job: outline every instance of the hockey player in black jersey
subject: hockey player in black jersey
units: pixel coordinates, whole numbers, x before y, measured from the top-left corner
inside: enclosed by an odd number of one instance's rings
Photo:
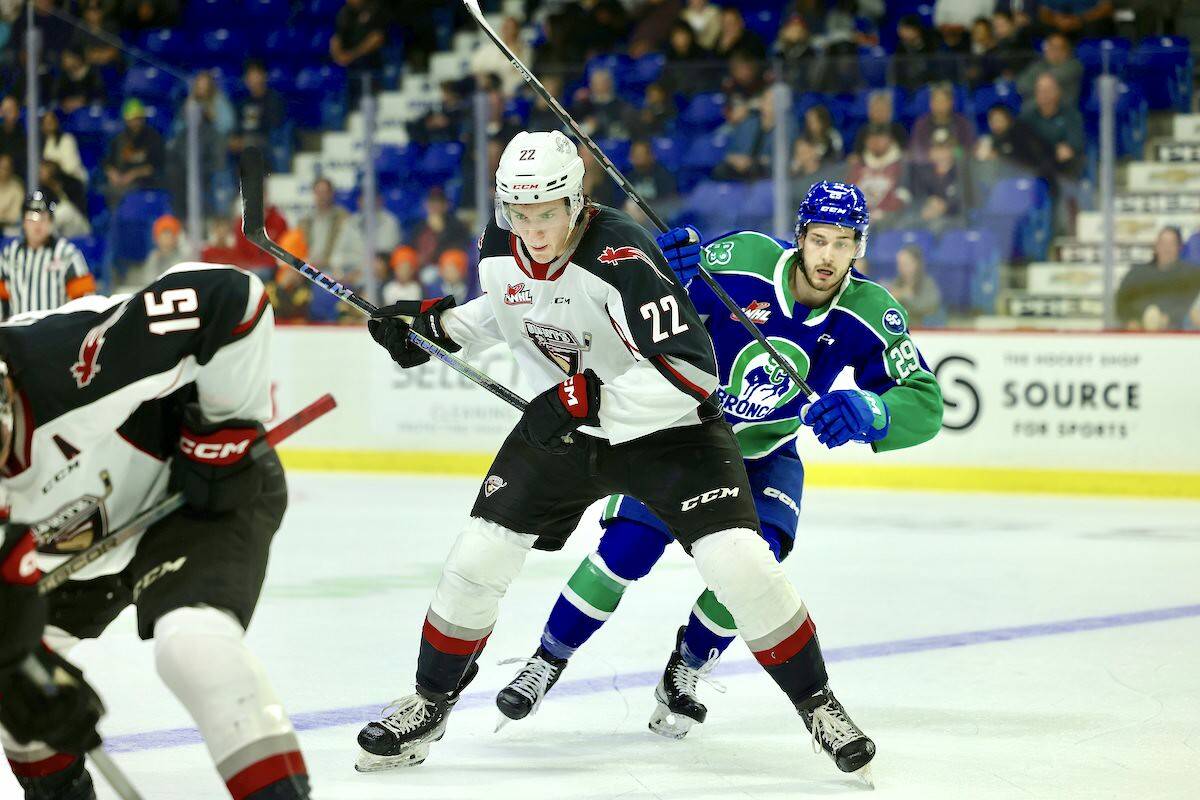
[[[127,296],[82,298],[52,312],[25,315],[0,326],[0,358],[6,389],[0,413],[4,458],[0,478],[11,509],[0,546],[1,593],[9,595],[0,610],[0,724],[5,754],[28,800],[89,800],[96,797],[81,754],[95,745],[94,722],[100,708],[76,672],[65,710],[12,667],[42,640],[58,655],[39,654],[57,665],[79,639],[97,637],[128,604],[136,605],[139,636],[153,640],[157,673],[193,717],[234,800],[292,800],[309,797],[307,772],[291,725],[262,667],[242,641],[263,585],[270,542],[282,519],[287,499],[283,470],[273,450],[252,447],[270,414],[269,349],[274,320],[260,280],[238,269],[186,262],[167,271],[144,290]],[[110,533],[175,490],[183,491],[186,506],[84,568],[43,600],[36,595],[37,569],[51,569]]]
[[[403,368],[423,364],[429,357],[407,339],[408,323],[397,314],[413,315],[412,328],[449,350],[477,350],[502,342],[511,349],[532,400],[497,455],[480,488],[470,518],[450,552],[423,625],[414,694],[398,700],[358,734],[360,771],[420,764],[443,731],[454,704],[478,671],[477,661],[497,618],[499,602],[531,550],[560,550],[590,503],[609,494],[631,494],[655,512],[692,556],[705,581],[738,620],[739,632],[766,670],[813,726],[814,738],[847,773],[862,769],[874,756],[874,744],[849,719],[828,690],[824,663],[808,612],[761,537],[746,471],[732,432],[712,398],[718,383],[713,347],[690,300],[651,237],[623,212],[591,203],[581,194],[584,166],[574,145],[562,133],[519,133],[501,156],[496,179],[496,214],[481,238],[479,274],[484,296],[457,308],[451,299],[390,305],[370,325],[372,335]]]

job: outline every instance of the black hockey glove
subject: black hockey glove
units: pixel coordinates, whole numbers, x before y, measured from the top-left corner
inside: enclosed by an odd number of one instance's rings
[[[8,543],[0,557],[0,679],[5,676],[22,662],[28,654],[39,648],[46,621],[46,604],[36,589],[41,574],[36,565],[36,545],[32,535],[16,526],[7,526],[0,544]]]
[[[197,404],[189,404],[185,411],[178,447],[172,464],[171,488],[183,492],[187,507],[194,512],[210,515],[226,513],[249,504],[257,498],[263,487],[263,473],[251,452],[255,441],[264,435],[264,427],[256,421],[226,420],[215,423],[205,421]]]
[[[411,329],[449,352],[457,352],[462,348],[445,333],[441,318],[442,312],[457,305],[455,299],[449,296],[429,300],[417,301],[401,301],[378,309],[368,324],[368,329],[375,341],[384,347],[395,362],[405,369],[429,362],[430,355],[409,339],[408,334],[410,326],[401,316],[412,317]]]
[[[59,753],[80,755],[99,746],[101,742],[95,728],[105,710],[100,698],[84,678],[80,670],[57,654],[40,646],[26,658],[37,665],[51,679],[48,684],[38,680],[24,667],[10,670],[0,678],[0,724],[19,742],[42,741]]]
[[[599,425],[599,414],[602,381],[590,368],[580,374],[576,374],[539,395],[530,402],[518,423],[517,430],[524,441],[532,446],[552,453],[561,454],[567,452],[568,446],[562,439],[582,425]]]

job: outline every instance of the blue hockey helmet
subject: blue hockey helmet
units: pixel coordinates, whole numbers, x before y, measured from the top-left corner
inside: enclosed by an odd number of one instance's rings
[[[864,257],[870,218],[866,198],[856,185],[842,182],[822,181],[811,186],[798,208],[795,235],[797,242],[809,223],[828,224],[851,229],[858,233],[858,248],[854,257],[859,258]]]

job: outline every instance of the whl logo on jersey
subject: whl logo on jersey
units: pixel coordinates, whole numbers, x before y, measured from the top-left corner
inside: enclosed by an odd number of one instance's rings
[[[757,300],[751,302],[743,309],[748,319],[759,325],[766,324],[771,315],[770,302]],[[731,312],[730,319],[736,321],[738,318]]]
[[[799,395],[800,391],[782,367],[755,341],[747,344],[733,361],[727,385],[718,390],[723,411],[730,416],[753,421],[764,419]],[[800,375],[806,375],[809,365],[807,354],[792,342],[778,337],[768,337],[769,341]]]
[[[512,306],[533,303],[532,289],[526,287],[526,283],[508,284],[503,297],[503,303]]]

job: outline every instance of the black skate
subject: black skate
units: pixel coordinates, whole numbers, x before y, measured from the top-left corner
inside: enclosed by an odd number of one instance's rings
[[[873,788],[869,765],[875,753],[875,745],[849,717],[827,685],[820,691],[798,706],[798,710],[812,737],[814,752],[824,751],[831,757],[840,771],[847,773],[855,773]]]
[[[654,693],[658,704],[648,724],[650,730],[665,737],[678,740],[684,738],[692,726],[704,722],[707,714],[707,707],[699,701],[697,694],[697,683],[702,680],[721,692],[725,691],[723,686],[707,677],[719,660],[719,654],[715,650],[703,665],[697,669],[690,667],[683,659],[681,653],[683,638],[686,628],[681,626],[677,634],[676,648],[670,657],[663,675]]]
[[[509,659],[500,662],[501,664],[520,663],[524,665],[510,683],[497,694],[496,704],[502,715],[497,725],[497,731],[510,720],[518,720],[536,712],[545,696],[557,681],[567,665],[567,660],[554,658],[540,646],[531,658]]]
[[[457,689],[449,694],[429,692],[418,686],[415,694],[396,700],[381,712],[383,717],[380,721],[367,724],[358,735],[360,753],[354,769],[360,772],[376,771],[400,767],[418,766],[424,761],[433,742],[440,740],[444,734],[449,714],[466,686],[478,672],[478,665],[473,663]]]

